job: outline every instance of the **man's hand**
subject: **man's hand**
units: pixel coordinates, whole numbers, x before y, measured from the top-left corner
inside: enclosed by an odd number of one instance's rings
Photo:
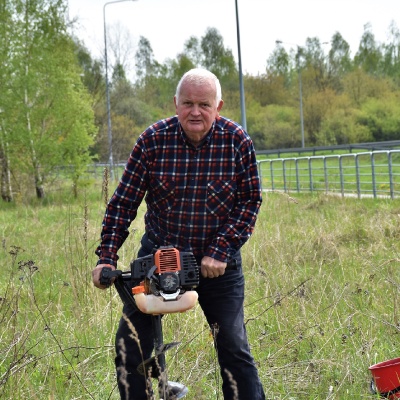
[[[107,287],[103,285],[100,284],[100,280],[101,272],[104,267],[108,267],[113,270],[117,269],[115,267],[109,264],[100,264],[96,266],[96,267],[92,272],[92,279],[94,286],[100,289],[106,289]]]
[[[226,266],[227,266],[227,263],[219,261],[210,257],[204,256],[201,262],[201,273],[203,277],[210,278],[215,278],[219,276],[224,275]]]

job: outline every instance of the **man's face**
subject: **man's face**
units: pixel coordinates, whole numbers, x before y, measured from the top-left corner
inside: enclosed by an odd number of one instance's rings
[[[185,132],[191,141],[197,143],[203,139],[210,129],[212,124],[219,114],[223,104],[222,100],[216,105],[216,92],[214,82],[208,82],[204,84],[196,84],[185,82],[183,82],[179,96],[179,103],[178,105],[175,97],[174,100],[177,114],[180,122]]]

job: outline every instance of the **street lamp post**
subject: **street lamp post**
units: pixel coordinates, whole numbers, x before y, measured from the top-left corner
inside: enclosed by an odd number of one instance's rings
[[[238,56],[239,76],[240,93],[241,113],[241,124],[243,128],[247,131],[246,113],[245,106],[244,87],[243,80],[242,67],[241,58],[240,35],[239,19],[238,6],[238,2],[239,1],[235,0],[236,15],[237,35]]]
[[[302,148],[306,147],[305,146],[304,124],[303,106],[302,89],[302,80],[300,62],[299,57],[300,59],[300,50],[298,45],[297,48],[297,65],[298,69],[299,87],[299,100],[300,114],[301,134]]]
[[[113,159],[112,138],[112,127],[111,118],[110,95],[108,74],[108,65],[107,46],[107,42],[106,19],[106,15],[105,11],[107,5],[117,3],[129,1],[138,1],[136,0],[117,0],[109,2],[104,4],[103,9],[104,34],[104,45],[105,67],[106,93],[107,117],[108,133],[109,155],[109,160],[110,176],[113,181],[114,176],[113,167]]]

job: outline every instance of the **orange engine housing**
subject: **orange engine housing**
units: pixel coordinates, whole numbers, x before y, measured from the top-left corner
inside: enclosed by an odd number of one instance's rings
[[[156,251],[154,255],[154,264],[157,268],[156,273],[161,274],[168,272],[179,272],[181,269],[181,265],[180,252],[176,248],[171,247],[167,248],[162,248]]]

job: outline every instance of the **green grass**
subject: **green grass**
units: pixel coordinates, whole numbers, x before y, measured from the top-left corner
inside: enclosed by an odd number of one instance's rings
[[[265,195],[255,233],[243,249],[246,280],[246,324],[252,349],[268,399],[337,399],[374,398],[369,392],[370,374],[368,367],[377,362],[399,357],[398,347],[400,330],[400,271],[399,266],[400,202],[395,200],[345,199],[322,195],[291,195],[271,193]],[[113,362],[114,352],[113,343],[121,308],[120,300],[113,289],[101,291],[92,287],[90,274],[96,263],[95,249],[97,245],[104,208],[104,196],[100,182],[78,199],[60,197],[46,204],[4,205],[0,211],[0,253],[3,264],[0,290],[0,399],[117,399]],[[222,400],[216,357],[211,337],[200,307],[186,313],[166,316],[164,320],[164,341],[182,341],[177,350],[170,350],[167,359],[170,379],[184,382],[190,389],[187,400]],[[137,251],[143,227],[142,209],[132,227],[132,233],[120,252],[121,268],[126,268]]]

